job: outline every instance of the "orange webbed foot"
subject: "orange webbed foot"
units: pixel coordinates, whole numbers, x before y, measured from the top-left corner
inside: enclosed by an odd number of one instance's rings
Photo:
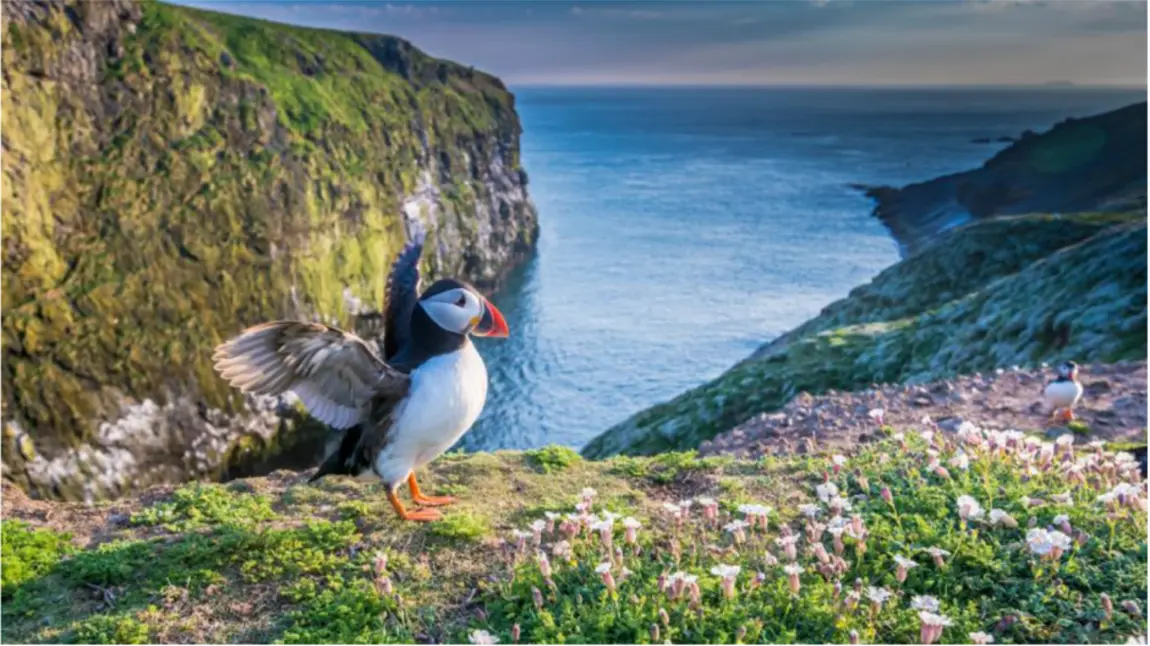
[[[452,496],[424,496],[421,491],[413,473],[410,473],[407,480],[412,495],[412,499],[416,504],[430,506],[445,506],[457,502]]]
[[[389,489],[387,493],[387,497],[401,520],[423,522],[429,522],[441,519],[441,515],[438,511],[431,509],[420,509],[408,511],[399,499],[393,489]]]

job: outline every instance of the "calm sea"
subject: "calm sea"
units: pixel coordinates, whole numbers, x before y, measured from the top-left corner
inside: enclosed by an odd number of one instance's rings
[[[978,166],[1005,144],[972,143],[975,138],[1018,135],[1024,129],[1041,130],[1066,117],[1087,115],[1146,99],[1145,92],[1083,89],[1033,90],[581,89],[516,89],[523,128],[523,160],[543,226],[537,254],[495,299],[513,330],[509,340],[477,342],[491,372],[489,398],[481,419],[459,445],[467,450],[533,447],[553,443],[579,447],[600,432],[634,413],[715,377],[763,343],[805,320],[897,260],[897,247],[870,213],[871,205],[849,183],[900,185]]]

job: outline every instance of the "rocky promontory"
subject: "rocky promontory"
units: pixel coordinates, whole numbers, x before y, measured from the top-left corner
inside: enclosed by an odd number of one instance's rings
[[[3,9],[3,287],[4,475],[38,495],[74,499],[102,498],[151,484],[210,477],[285,448],[285,424],[306,423],[286,401],[243,400],[212,373],[209,349],[251,323],[287,317],[348,324],[356,301],[380,308],[388,265],[414,228],[426,229],[425,276],[458,275],[490,288],[531,251],[538,228],[519,158],[520,127],[513,96],[498,79],[469,67],[430,57],[400,38],[300,28],[152,2],[121,0],[100,2],[11,0]]]
[[[920,384],[1013,366],[1034,369],[1042,363],[1139,361],[1146,359],[1146,299],[1147,229],[1145,210],[1126,213],[1012,216],[979,220],[942,234],[935,244],[893,266],[823,310],[819,316],[772,341],[716,379],[637,414],[593,439],[583,450],[585,457],[600,458],[618,453],[650,455],[669,450],[693,448],[761,414],[777,412],[800,393],[864,390],[882,384]]]
[[[866,194],[877,202],[874,213],[892,233],[906,256],[925,248],[943,232],[965,223],[1001,215],[1101,211],[1113,212],[1146,207],[1147,165],[1147,104],[1143,102],[1095,116],[1066,119],[1040,135],[1029,131],[978,168],[898,188],[886,186],[866,188]]]

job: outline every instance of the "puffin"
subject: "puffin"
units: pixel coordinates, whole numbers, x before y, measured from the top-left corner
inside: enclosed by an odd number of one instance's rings
[[[1058,377],[1047,384],[1044,393],[1052,417],[1061,411],[1063,421],[1074,420],[1073,409],[1080,399],[1083,393],[1083,387],[1078,380],[1078,365],[1072,361],[1066,361],[1058,367]]]
[[[470,429],[484,407],[488,385],[487,370],[470,337],[507,337],[510,331],[501,312],[472,285],[454,278],[439,279],[421,293],[419,264],[424,237],[417,233],[394,260],[387,282],[385,310],[382,314],[382,344],[322,323],[285,320],[253,325],[217,347],[212,357],[216,371],[232,386],[245,393],[273,396],[293,392],[314,418],[344,433],[337,448],[326,457],[309,483],[329,475],[377,478],[384,483],[390,504],[402,520],[428,522],[442,517],[434,508],[455,502],[450,496],[425,496],[416,480],[415,471],[440,455]],[[396,494],[405,480],[417,509],[407,509]]]

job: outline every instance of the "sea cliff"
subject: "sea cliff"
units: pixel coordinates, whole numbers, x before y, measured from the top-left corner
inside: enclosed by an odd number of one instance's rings
[[[306,29],[137,0],[34,2],[13,0],[3,10],[3,335],[5,475],[38,495],[72,499],[104,498],[150,484],[214,476],[283,448],[282,439],[315,437],[281,431],[304,420],[287,401],[242,399],[212,373],[209,349],[246,325],[293,316],[347,324],[357,301],[380,308],[389,261],[415,227],[427,230],[426,276],[458,275],[490,288],[533,249],[538,225],[519,158],[520,127],[512,95],[498,79],[469,67],[433,58],[397,37]]]
[[[866,188],[867,194],[877,202],[874,213],[892,233],[906,256],[928,246],[942,233],[961,224],[996,216],[1035,213],[1118,211],[1145,208],[1147,179],[1147,104],[1143,102],[1102,114],[1066,120],[1039,134],[1028,131],[978,168],[898,188],[886,186]]]

